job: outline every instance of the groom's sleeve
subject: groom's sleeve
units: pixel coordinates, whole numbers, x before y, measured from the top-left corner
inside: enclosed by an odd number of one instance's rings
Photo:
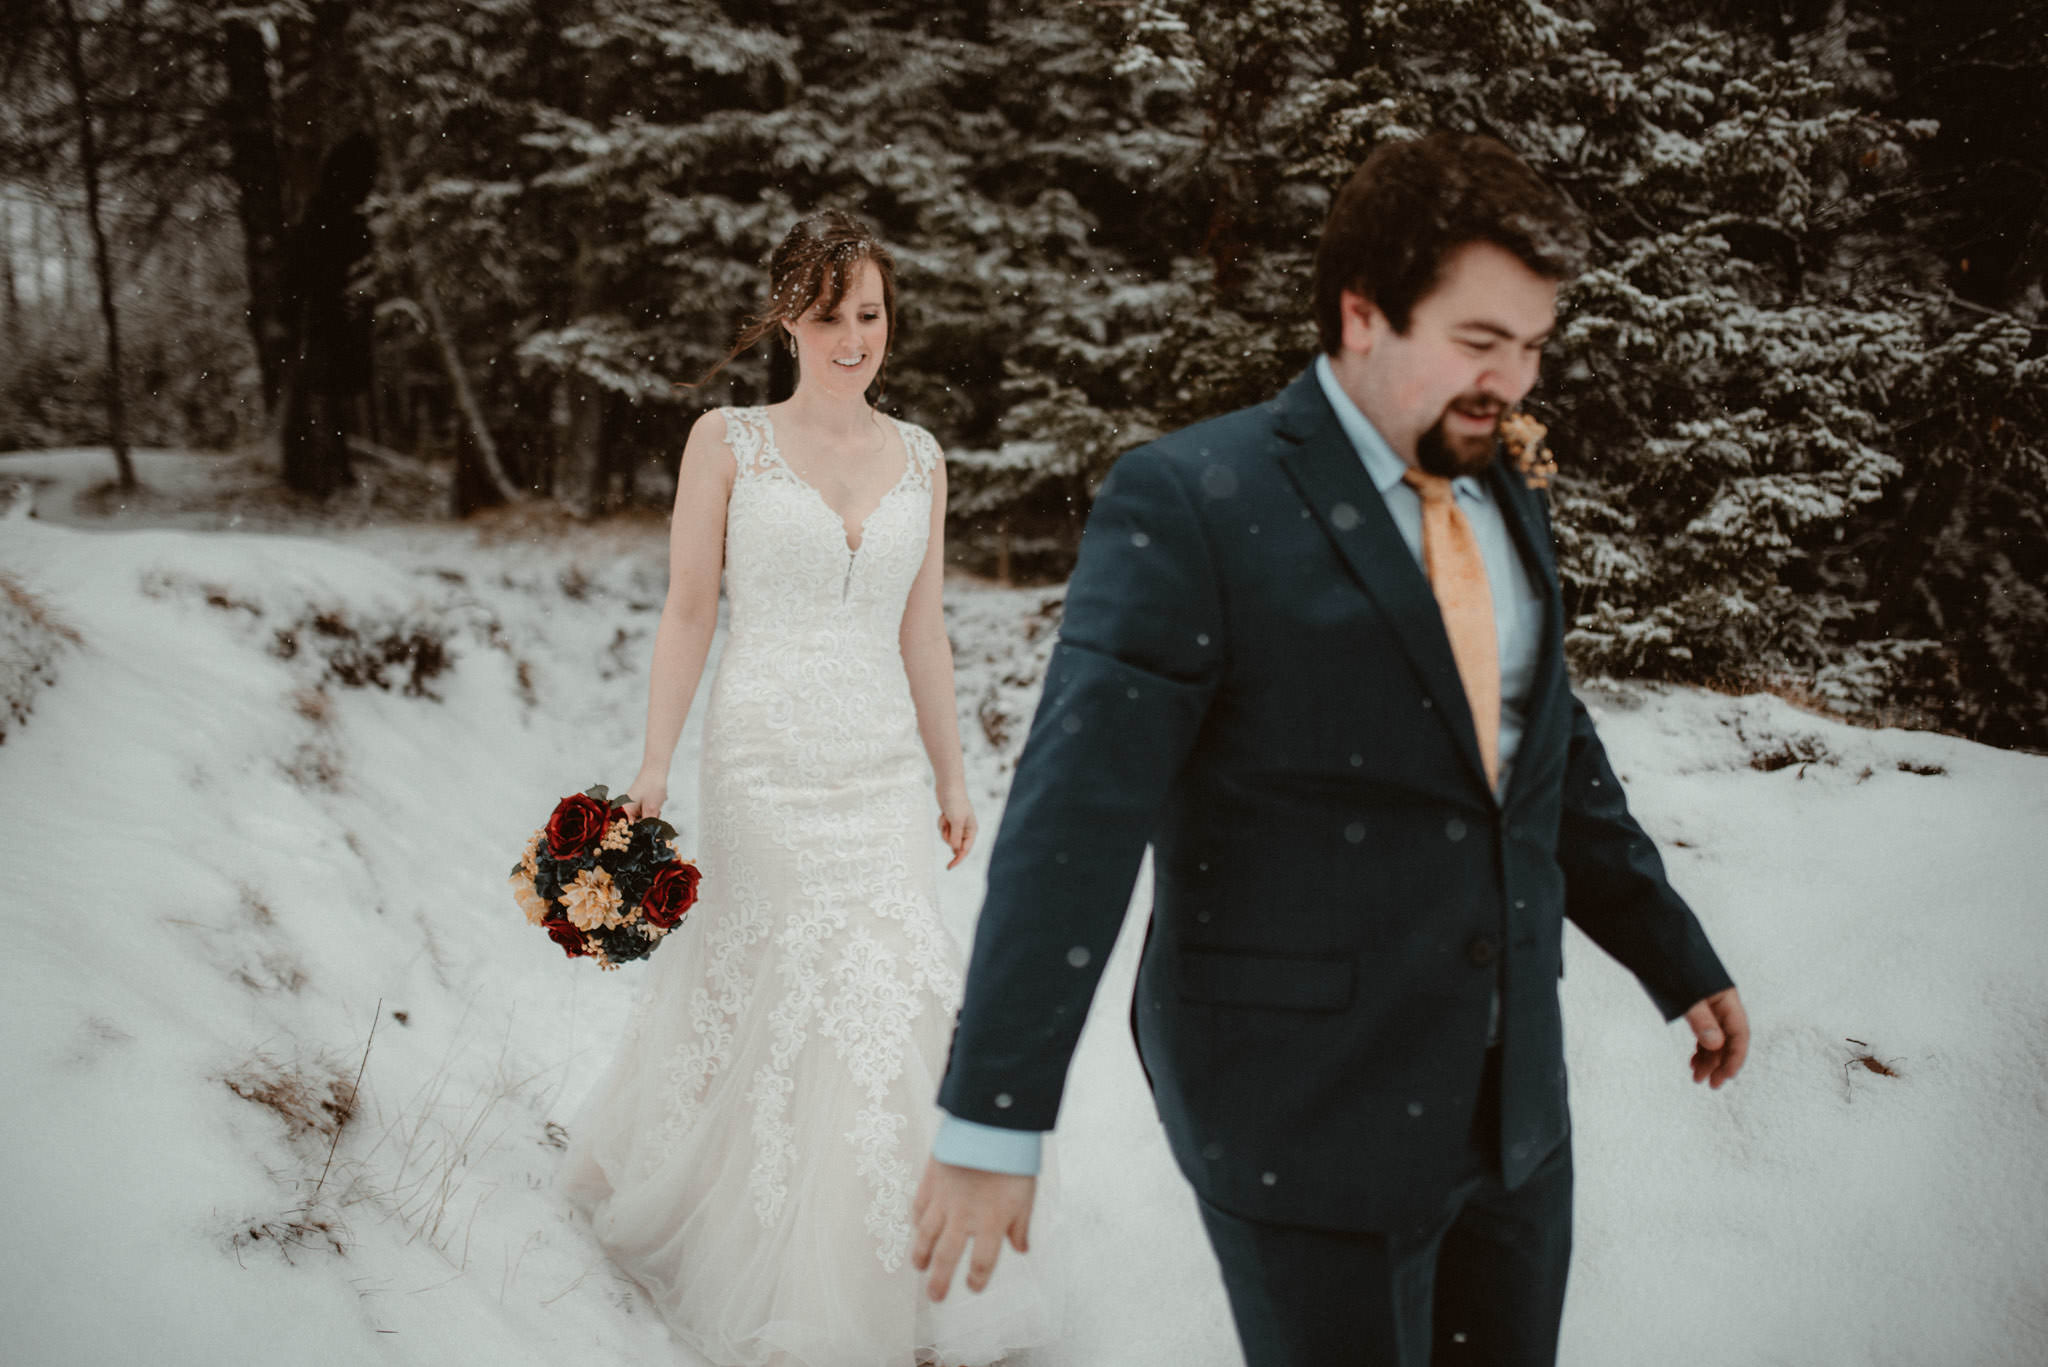
[[[1609,761],[1590,714],[1574,692],[1556,857],[1565,876],[1565,914],[1592,940],[1636,976],[1668,1022],[1700,1000],[1733,985],[1695,914],[1668,880],[1655,844],[1629,811],[1622,786]],[[1554,535],[1548,495],[1535,496],[1547,539]]]
[[[1585,706],[1575,696],[1557,854],[1566,879],[1566,915],[1599,946],[1636,975],[1667,1020],[1733,984],[1694,913],[1669,882],[1655,844],[1629,812],[1623,791]]]
[[[1054,1126],[1069,1064],[1094,990],[1123,920],[1139,865],[1165,796],[1195,740],[1221,672],[1225,646],[1220,588],[1200,520],[1173,464],[1157,447],[1143,447],[1119,460],[1094,503],[1068,590],[1060,635],[994,846],[959,1019],[938,1102],[952,1118],[1004,1129],[1046,1132]]]

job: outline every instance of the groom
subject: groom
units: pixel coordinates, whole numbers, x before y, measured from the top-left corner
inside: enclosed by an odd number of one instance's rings
[[[1053,1127],[1070,1058],[1148,842],[1155,851],[1156,897],[1132,1006],[1134,1034],[1175,1159],[1195,1189],[1250,1367],[1553,1363],[1570,1249],[1572,1165],[1557,984],[1566,916],[1637,976],[1667,1020],[1683,1013],[1697,1038],[1692,1075],[1720,1086],[1740,1069],[1750,1033],[1735,988],[1639,825],[1565,672],[1561,605],[1546,500],[1495,455],[1500,418],[1528,392],[1585,237],[1568,205],[1497,141],[1441,132],[1375,151],[1337,196],[1316,255],[1315,301],[1323,355],[1274,400],[1176,433],[1121,457],[1093,505],[1043,694],[994,849],[961,1016],[939,1102],[947,1113],[917,1200],[914,1260],[940,1298],[969,1247],[968,1287],[985,1286],[1004,1238],[1024,1248],[1040,1133]]]

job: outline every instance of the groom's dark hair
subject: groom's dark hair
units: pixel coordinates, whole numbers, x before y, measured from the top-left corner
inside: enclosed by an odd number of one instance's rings
[[[1583,264],[1588,238],[1577,210],[1499,141],[1479,135],[1439,130],[1419,139],[1384,143],[1376,148],[1339,191],[1323,229],[1315,260],[1315,304],[1321,347],[1334,356],[1342,346],[1341,293],[1352,289],[1374,302],[1398,333],[1407,333],[1414,305],[1437,284],[1446,258],[1459,246],[1486,241],[1509,251],[1538,274],[1560,281],[1578,273]]]

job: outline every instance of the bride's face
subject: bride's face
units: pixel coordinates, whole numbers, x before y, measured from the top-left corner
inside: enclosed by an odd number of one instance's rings
[[[885,300],[880,272],[871,260],[859,261],[837,306],[827,310],[822,299],[787,328],[795,340],[800,383],[817,385],[836,396],[856,396],[864,393],[877,374],[885,356],[889,339]]]

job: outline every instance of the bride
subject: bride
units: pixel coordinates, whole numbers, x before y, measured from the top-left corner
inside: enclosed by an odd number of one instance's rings
[[[933,1306],[909,1261],[913,1188],[939,1122],[935,1099],[960,988],[958,953],[939,921],[929,783],[935,776],[939,830],[957,866],[974,841],[941,600],[945,475],[938,444],[923,428],[879,415],[865,398],[885,362],[895,323],[893,260],[855,218],[831,211],[797,224],[772,255],[769,307],[743,331],[727,362],[773,331],[796,358],[798,384],[784,403],[710,412],[692,427],[682,458],[671,532],[669,588],[654,647],[645,754],[628,812],[656,816],[665,802],[668,768],[714,634],[721,567],[730,604],[729,638],[708,699],[700,774],[702,898],[657,954],[617,1054],[573,1125],[562,1185],[614,1261],[650,1293],[678,1338],[723,1367],[909,1367],[913,1363],[984,1363],[1043,1338],[1043,1301],[1027,1279]]]

